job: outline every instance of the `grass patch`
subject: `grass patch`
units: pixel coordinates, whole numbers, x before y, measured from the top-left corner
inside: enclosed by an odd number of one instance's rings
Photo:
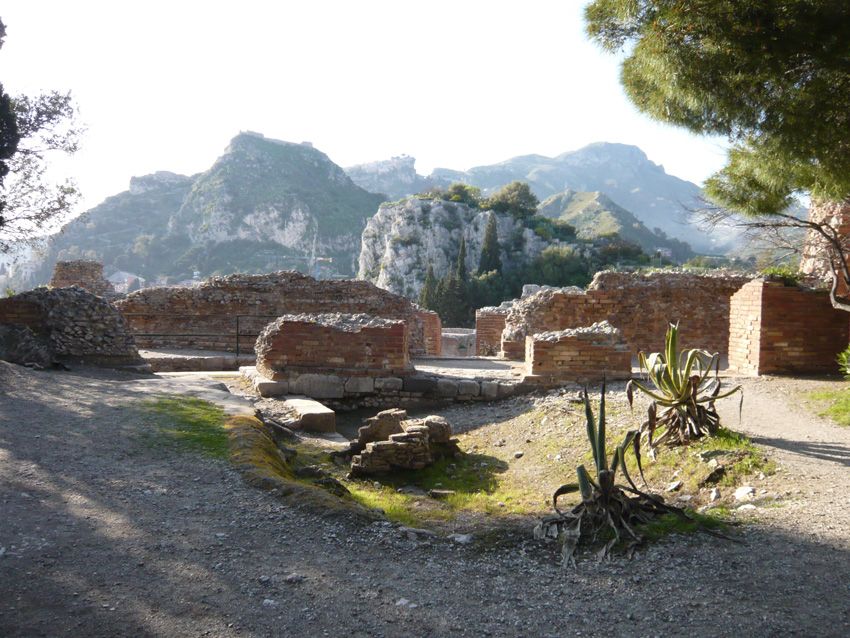
[[[667,514],[649,523],[639,526],[639,531],[649,540],[657,540],[671,534],[690,534],[705,529],[721,531],[725,530],[726,524],[718,508],[714,508],[710,513],[701,514],[691,511],[686,511],[690,519],[684,519],[673,514]]]
[[[823,417],[827,417],[839,425],[847,427],[850,426],[850,388],[838,390],[827,390],[815,391],[808,394],[809,399],[815,402],[818,415]]]
[[[225,414],[221,408],[204,400],[188,397],[170,397],[165,396],[143,401],[140,410],[151,416],[158,435],[152,443],[165,444],[200,453],[215,458],[228,458],[228,438],[224,428]]]

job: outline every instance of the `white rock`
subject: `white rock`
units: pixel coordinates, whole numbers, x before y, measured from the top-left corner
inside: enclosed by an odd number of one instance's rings
[[[736,508],[736,511],[750,511],[755,510],[757,509],[755,505],[751,504],[743,504]]]
[[[473,538],[473,534],[465,534],[453,533],[447,537],[454,542],[461,544],[468,544],[472,542]]]
[[[741,501],[742,500],[748,500],[753,498],[755,494],[755,489],[750,486],[742,486],[737,488],[734,494],[735,500]]]
[[[718,488],[712,488],[709,495],[709,500],[712,502],[717,501],[720,497],[721,496],[720,491]]]

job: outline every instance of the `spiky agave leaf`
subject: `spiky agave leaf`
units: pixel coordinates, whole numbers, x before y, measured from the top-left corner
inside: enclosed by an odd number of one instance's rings
[[[605,395],[606,387],[605,380],[603,377],[600,400],[599,415],[596,444],[597,450],[596,456],[597,460],[597,472],[601,472],[607,470],[608,466],[607,462],[606,445],[606,426],[605,403]]]

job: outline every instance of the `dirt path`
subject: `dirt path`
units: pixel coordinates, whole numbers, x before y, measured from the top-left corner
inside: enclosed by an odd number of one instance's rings
[[[847,519],[850,431],[798,413],[786,402],[791,390],[772,380],[747,382],[743,429],[761,438],[786,468],[775,484],[791,493],[785,507],[757,510],[757,522],[742,531],[743,545],[702,537],[677,538],[651,548],[634,560],[598,565],[588,558],[574,571],[563,571],[554,564],[554,551],[530,541],[495,549],[431,539],[413,541],[389,524],[366,525],[346,517],[329,518],[281,503],[273,495],[248,488],[226,463],[144,445],[146,418],[130,406],[143,395],[103,375],[36,373],[0,364],[0,636],[404,636],[729,635],[742,632],[752,636],[801,635],[842,636],[850,634],[850,523]]]

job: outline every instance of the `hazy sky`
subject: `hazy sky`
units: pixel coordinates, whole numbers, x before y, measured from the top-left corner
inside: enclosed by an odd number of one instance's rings
[[[207,169],[239,130],[253,130],[292,142],[309,141],[342,166],[408,154],[417,158],[418,172],[426,174],[436,166],[463,169],[530,153],[555,155],[598,140],[636,144],[670,173],[699,183],[723,163],[723,140],[701,138],[651,121],[632,108],[618,84],[618,61],[591,44],[583,33],[581,0],[427,0],[168,1],[5,0],[0,11],[8,32],[0,57],[0,79],[11,94],[49,89],[72,90],[87,128],[82,150],[60,168],[77,179],[87,208],[126,188],[130,177],[164,169],[189,174]]]

